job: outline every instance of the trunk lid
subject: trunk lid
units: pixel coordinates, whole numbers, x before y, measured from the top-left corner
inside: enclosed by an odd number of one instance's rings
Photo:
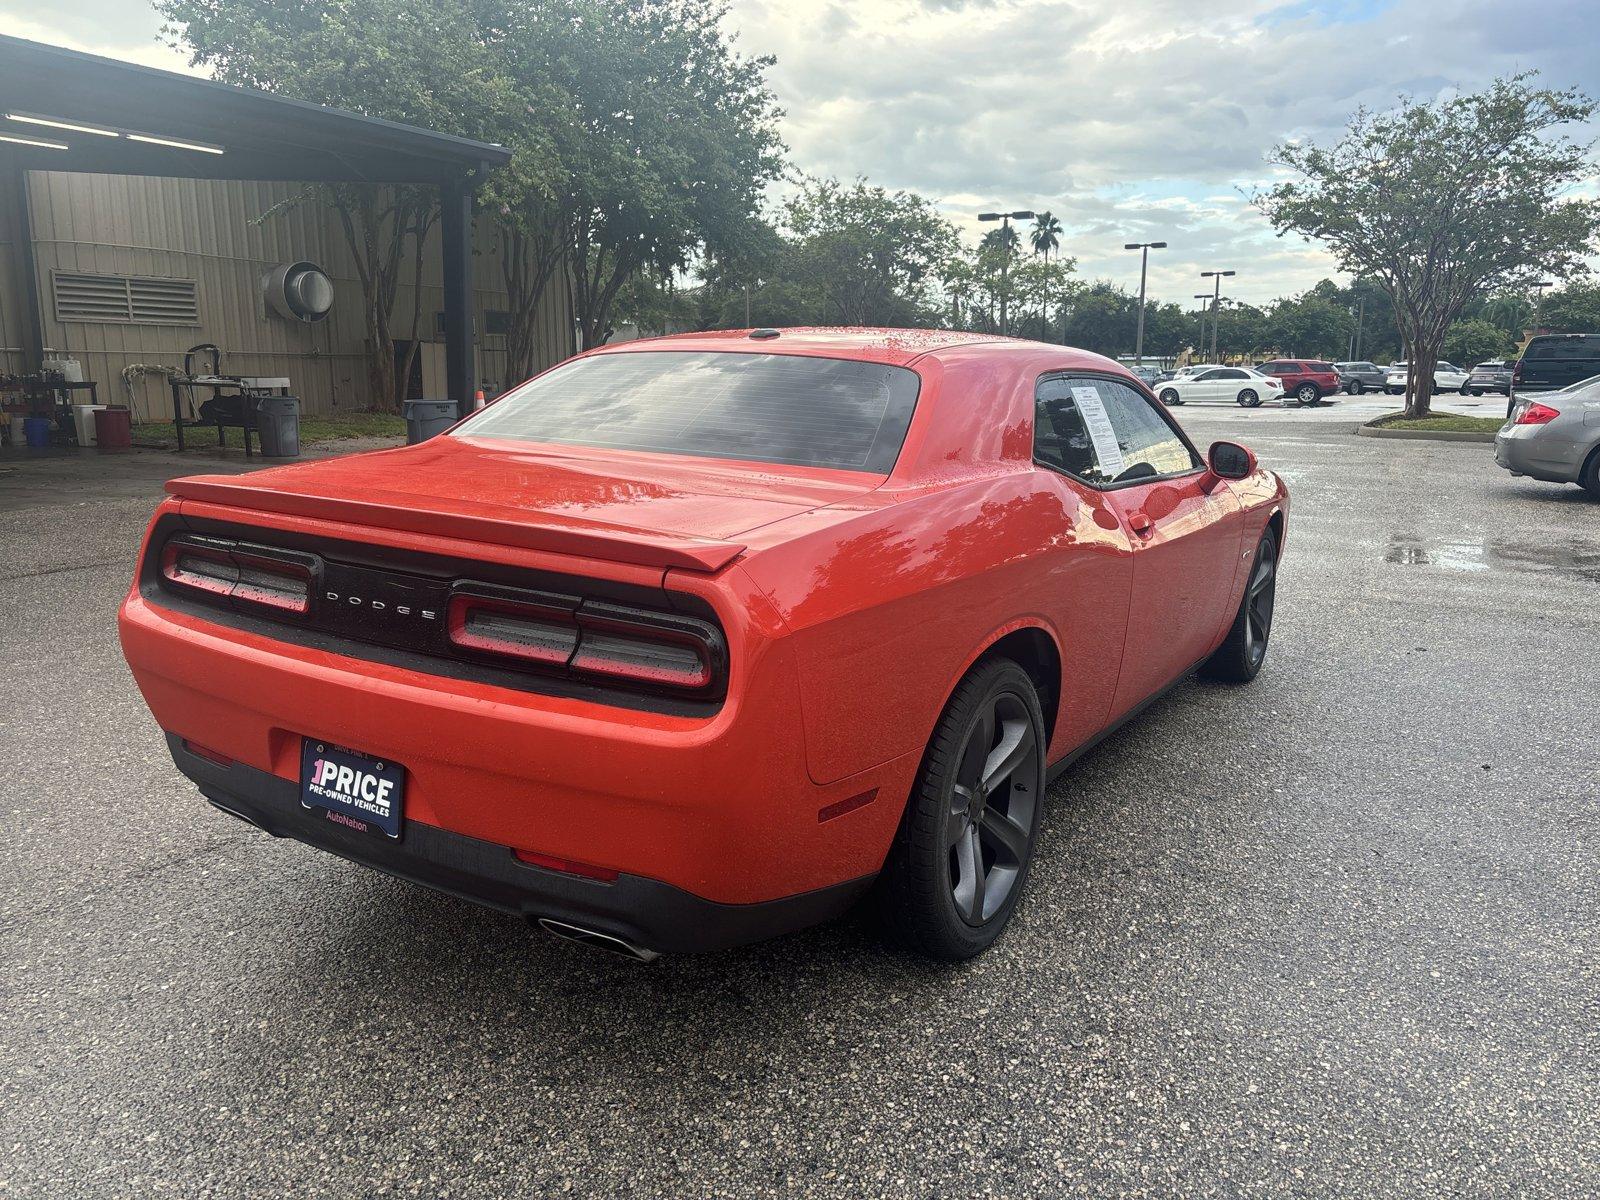
[[[717,571],[743,552],[742,533],[869,492],[884,481],[880,475],[483,439],[440,436],[416,446],[267,469],[240,476],[199,475],[170,480],[166,490],[175,496],[255,510],[342,521],[433,535],[458,537],[647,566]]]

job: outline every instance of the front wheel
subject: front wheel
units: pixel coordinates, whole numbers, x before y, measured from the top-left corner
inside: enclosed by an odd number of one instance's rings
[[[1167,388],[1160,393],[1159,398],[1163,404],[1170,407],[1180,405],[1183,403],[1178,392],[1174,389]]]
[[[1251,389],[1244,389],[1237,395],[1237,402],[1240,406],[1253,408],[1259,406],[1262,402],[1258,393]]]
[[[1013,660],[996,657],[979,663],[957,687],[937,725],[876,888],[884,930],[891,938],[931,958],[956,962],[985,950],[1003,931],[1019,899],[1031,861],[1045,785],[1045,732],[1037,691],[1029,675]]]
[[[1277,556],[1277,541],[1272,530],[1268,529],[1262,534],[1236,617],[1223,644],[1201,667],[1201,673],[1211,678],[1227,682],[1242,683],[1253,680],[1264,662],[1271,629],[1275,599]]]

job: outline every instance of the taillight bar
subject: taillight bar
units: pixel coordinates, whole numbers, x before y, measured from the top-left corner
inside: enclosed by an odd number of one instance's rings
[[[180,534],[171,537],[162,548],[160,575],[164,584],[176,590],[292,615],[305,615],[309,610],[311,593],[319,562],[315,556],[196,535]]]
[[[1548,423],[1561,415],[1559,411],[1551,407],[1535,401],[1528,401],[1516,414],[1513,421],[1514,425],[1536,425]]]
[[[581,677],[704,696],[720,689],[726,679],[727,651],[721,632],[711,623],[691,617],[590,600],[464,582],[452,592],[448,608],[447,635],[454,649]]]

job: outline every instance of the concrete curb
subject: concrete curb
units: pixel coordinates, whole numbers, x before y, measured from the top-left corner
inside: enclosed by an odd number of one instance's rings
[[[1492,444],[1497,434],[1490,432],[1456,431],[1440,430],[1436,431],[1405,429],[1391,429],[1364,424],[1357,427],[1355,432],[1359,436],[1400,440],[1419,440]]]

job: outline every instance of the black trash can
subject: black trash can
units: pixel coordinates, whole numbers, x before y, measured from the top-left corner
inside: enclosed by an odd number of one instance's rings
[[[257,399],[255,413],[261,454],[265,457],[282,458],[294,458],[299,456],[299,398],[282,396],[267,396]]]
[[[406,401],[404,406],[408,444],[415,444],[428,440],[447,429],[458,420],[458,410],[454,401],[421,399]]]

